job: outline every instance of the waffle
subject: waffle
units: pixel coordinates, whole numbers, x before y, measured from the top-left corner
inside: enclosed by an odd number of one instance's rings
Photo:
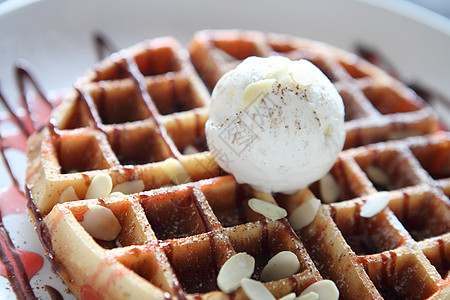
[[[53,267],[78,299],[247,299],[242,287],[229,294],[220,291],[217,284],[218,271],[233,254],[244,252],[256,258],[253,279],[260,280],[263,267],[280,251],[290,251],[296,255],[300,264],[298,273],[263,284],[277,299],[293,292],[298,296],[314,283],[330,278],[338,287],[341,299],[445,299],[450,297],[450,168],[450,133],[437,131],[438,123],[432,111],[417,95],[381,70],[351,54],[322,43],[281,35],[236,31],[203,31],[194,35],[189,47],[190,54],[173,38],[154,39],[114,54],[96,65],[75,83],[72,91],[55,111],[49,126],[29,139],[27,152],[28,164],[26,178],[30,212]],[[328,175],[337,185],[324,191],[320,181],[292,195],[275,194],[272,203],[285,209],[289,217],[276,220],[266,218],[249,207],[249,199],[262,195],[246,185],[237,184],[233,177],[221,171],[206,148],[204,129],[211,90],[222,74],[250,55],[266,56],[275,54],[284,55],[292,59],[307,58],[317,65],[333,82],[343,98],[346,111],[346,146]],[[114,193],[88,200],[61,201],[63,195],[71,186],[76,197],[83,200],[99,174],[107,174],[115,187],[126,182],[142,182],[142,192],[118,194]],[[118,235],[107,242],[86,230],[86,213],[94,206],[106,207],[120,223]],[[295,209],[313,198],[321,199],[322,203],[312,223],[295,231],[288,221]],[[361,211],[368,199],[378,195],[390,198],[388,206],[374,217],[362,218]],[[326,192],[334,195],[333,204],[327,199]]]

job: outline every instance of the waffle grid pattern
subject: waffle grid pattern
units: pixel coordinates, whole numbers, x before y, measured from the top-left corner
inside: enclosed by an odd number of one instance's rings
[[[213,177],[219,175],[219,169],[208,152],[201,152],[207,148],[203,129],[207,118],[206,107],[209,101],[209,94],[190,63],[185,49],[181,48],[177,41],[171,38],[160,38],[136,46],[128,50],[117,53],[91,70],[87,75],[74,84],[74,89],[54,114],[53,127],[33,137],[29,145],[40,145],[35,148],[29,146],[28,155],[31,165],[27,171],[32,194],[36,196],[37,206],[43,215],[47,214],[59,200],[59,196],[64,189],[72,185],[79,198],[83,199],[89,185],[94,176],[100,172],[105,172],[111,176],[114,185],[127,181],[140,179],[144,181],[146,190],[172,184],[171,178],[162,172],[162,161],[171,157],[179,160],[193,181]],[[188,146],[193,147],[199,153],[183,155]],[[44,172],[43,176],[33,176],[38,172]]]
[[[76,278],[80,281],[71,283],[84,288],[87,284],[106,297],[136,297],[163,298],[165,292],[183,299],[193,295],[201,294],[205,297],[227,297],[217,289],[216,279],[218,272],[227,259],[239,252],[247,252],[256,258],[255,279],[259,279],[262,269],[270,258],[281,251],[291,251],[297,255],[301,264],[300,271],[289,278],[267,283],[268,288],[278,297],[293,291],[301,291],[314,282],[322,279],[303,245],[285,220],[277,221],[267,220],[252,211],[246,204],[252,193],[237,185],[231,175],[213,179],[209,179],[171,189],[159,189],[129,196],[125,199],[88,200],[58,204],[55,208],[45,219],[52,235],[64,249],[55,249],[56,252],[65,251],[75,261],[91,258],[89,270],[101,271],[101,275],[87,273],[86,276],[73,276],[86,273],[84,266],[79,263],[66,267],[61,273],[63,278]],[[74,237],[66,234],[66,229],[73,232],[84,231],[79,223],[88,204],[100,204],[110,208],[121,223],[123,229],[117,240],[110,242],[94,240],[86,233]],[[139,284],[133,284],[133,290],[119,288],[132,278]],[[240,288],[233,296],[237,298],[246,298]],[[106,276],[105,268],[111,269],[107,279],[97,279],[97,276]],[[148,282],[161,289],[153,288]],[[229,197],[223,198],[224,193]]]
[[[338,282],[360,282],[352,288],[342,289],[344,299],[369,299],[382,297],[386,299],[444,299],[448,297],[449,281],[450,214],[448,166],[450,141],[450,134],[442,132],[431,136],[413,137],[400,141],[394,141],[376,144],[344,151],[330,173],[338,180],[340,187],[340,199],[335,203],[323,206],[313,224],[298,233],[323,276]],[[368,195],[384,191],[388,191],[391,198],[388,208],[371,218],[360,217],[360,210]],[[366,171],[371,165],[380,168],[391,178],[389,186],[382,186],[371,180]],[[374,295],[372,290],[364,289],[369,279],[379,292]],[[320,198],[320,191],[314,184],[310,190]],[[330,256],[335,265],[329,266]],[[357,276],[359,280],[353,281],[353,276]],[[331,247],[328,239],[334,240]],[[340,273],[337,269],[346,271]]]
[[[450,134],[437,131],[436,117],[420,98],[383,72],[350,54],[323,44],[279,35],[231,31],[206,31],[195,34],[190,46],[192,65],[187,54],[173,38],[156,39],[117,53],[96,66],[75,84],[75,88],[55,113],[54,125],[31,138],[28,149],[27,183],[34,201],[50,233],[58,271],[76,296],[101,295],[106,298],[161,299],[175,297],[181,299],[246,298],[241,288],[229,296],[217,290],[216,279],[218,270],[229,257],[238,252],[247,252],[256,258],[256,269],[253,278],[258,280],[263,266],[278,252],[288,249],[298,256],[301,266],[300,271],[293,276],[264,284],[277,298],[294,291],[297,295],[312,283],[325,278],[335,281],[343,299],[443,299],[450,296],[450,175]],[[210,89],[222,74],[250,55],[266,56],[276,53],[293,59],[307,58],[320,67],[336,86],[346,105],[346,148],[330,172],[340,186],[338,202],[322,205],[313,223],[295,233],[286,220],[271,221],[252,211],[246,202],[258,193],[244,185],[238,185],[231,176],[222,174],[209,153],[183,154],[190,144],[200,151],[207,149],[203,129],[207,117],[208,91],[194,69]],[[57,204],[62,191],[71,185],[82,200],[93,177],[100,172],[107,172],[115,184],[136,179],[144,180],[145,191],[138,194]],[[93,239],[79,224],[90,203],[109,207],[123,228],[116,241],[108,242]],[[319,183],[313,183],[309,188],[289,196],[277,194],[274,203],[290,212],[313,196],[322,199]],[[365,219],[358,215],[368,196],[386,190],[391,197],[390,206],[374,217]],[[170,157],[178,159],[194,182],[172,187],[171,177],[163,172],[163,161]],[[369,166],[379,167],[390,178],[387,185],[374,182],[367,173]],[[410,135],[425,135],[355,148],[370,143],[406,137]]]

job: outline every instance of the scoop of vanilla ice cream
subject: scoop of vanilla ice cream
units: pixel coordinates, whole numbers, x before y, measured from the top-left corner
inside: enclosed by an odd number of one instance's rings
[[[250,184],[253,188],[266,192],[275,192],[292,193],[307,186],[322,177],[329,171],[343,147],[345,138],[344,119],[344,108],[342,99],[332,83],[317,67],[307,60],[292,61],[279,55],[266,58],[249,57],[234,69],[226,73],[218,82],[213,91],[209,111],[209,117],[205,129],[208,146],[220,168],[234,175],[238,182]]]

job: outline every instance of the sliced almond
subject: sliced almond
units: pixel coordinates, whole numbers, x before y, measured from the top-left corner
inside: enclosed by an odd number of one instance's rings
[[[273,68],[268,72],[267,72],[265,77],[266,79],[271,78],[275,78],[277,82],[281,84],[286,85],[292,80],[288,73],[288,68],[291,62],[283,59],[282,59],[278,61],[277,61],[275,66],[274,64]]]
[[[283,218],[287,216],[287,211],[284,209],[280,207],[265,201],[255,198],[251,198],[248,202],[249,207],[256,212],[272,220],[277,220]]]
[[[113,192],[108,196],[111,197],[121,197],[126,196],[121,192]]]
[[[270,79],[263,79],[253,83],[249,84],[244,91],[242,97],[242,102],[244,106],[251,106],[255,105],[259,103],[259,101],[263,99],[265,95],[269,93],[273,85],[276,81],[277,80],[272,78]]]
[[[83,219],[80,223],[89,234],[93,237],[102,240],[107,241],[111,241],[117,238],[121,230],[121,226],[119,222],[111,210],[103,206],[95,204],[90,204],[87,211],[83,214]]]
[[[177,160],[173,158],[167,158],[163,163],[163,169],[166,174],[170,177],[172,182],[177,185],[180,184],[186,183],[191,181],[191,179],[189,175],[186,171],[181,163]]]
[[[303,295],[303,294],[299,296],[299,297],[295,299],[297,300],[319,300],[319,294],[318,294],[315,292],[310,292],[308,293]]]
[[[198,149],[191,145],[189,145],[185,147],[183,151],[183,155],[190,155],[198,153],[199,151]]]
[[[294,300],[296,299],[296,295],[293,291],[292,293],[290,293],[278,299],[279,300]]]
[[[112,193],[116,192],[120,192],[123,194],[131,194],[138,193],[144,191],[145,187],[143,180],[132,180],[134,181],[129,181],[121,183],[117,185],[112,189]]]
[[[77,196],[73,187],[71,186],[69,186],[62,192],[60,196],[59,203],[63,203],[66,202],[79,200],[78,196]]]
[[[370,180],[377,185],[383,186],[385,187],[389,186],[389,185],[391,181],[390,177],[380,168],[376,166],[371,165],[366,169],[366,173]]]
[[[384,209],[389,203],[391,199],[390,193],[386,192],[377,192],[379,193],[369,195],[365,197],[365,203],[361,206],[360,211],[360,216],[366,218],[370,218],[376,215]]]
[[[85,199],[90,199],[106,197],[111,193],[112,187],[112,181],[111,177],[107,174],[103,173],[100,173],[95,176],[92,180],[88,189],[85,196]]]
[[[313,221],[320,207],[320,201],[316,198],[312,198],[302,204],[292,211],[289,217],[289,221],[294,230],[299,230],[308,225]]]
[[[249,299],[254,300],[275,300],[275,298],[270,292],[261,282],[252,279],[246,278],[241,279],[241,284],[242,288]]]
[[[334,282],[330,280],[323,280],[316,282],[311,285],[303,291],[300,295],[300,297],[305,295],[305,296],[312,292],[318,294],[318,299],[337,300],[339,297],[339,292]]]
[[[217,284],[221,291],[228,293],[232,292],[241,286],[241,279],[248,278],[253,274],[255,265],[255,259],[250,255],[246,253],[237,253],[230,258],[225,262],[221,268],[217,277]]]
[[[298,272],[300,268],[300,263],[297,256],[293,253],[289,251],[282,251],[277,254],[271,258],[263,269],[261,274],[261,278],[264,282],[277,280],[288,277]]]
[[[292,79],[294,81],[300,85],[305,86],[313,85],[312,84],[317,74],[317,67],[316,67],[310,62],[304,59],[301,59],[290,64],[288,68],[288,72]]]
[[[270,192],[265,192],[258,190],[253,190],[252,193],[255,198],[271,203],[276,203],[276,202],[273,196]]]
[[[320,194],[322,199],[325,203],[332,203],[338,200],[340,196],[340,187],[339,185],[332,175],[328,173],[319,181]]]

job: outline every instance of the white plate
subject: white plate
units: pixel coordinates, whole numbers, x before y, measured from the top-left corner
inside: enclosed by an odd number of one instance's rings
[[[93,32],[99,31],[111,36],[119,47],[126,47],[145,39],[165,35],[173,35],[186,45],[195,31],[208,28],[240,28],[291,34],[324,41],[352,51],[357,43],[368,45],[379,51],[391,61],[405,74],[412,76],[450,98],[450,20],[404,1],[334,0],[296,0],[276,1],[260,0],[256,2],[237,0],[216,2],[203,0],[184,1],[180,0],[158,1],[139,0],[125,1],[111,1],[105,0],[85,1],[67,0],[25,1],[11,0],[0,4],[0,87],[8,100],[18,99],[11,68],[17,58],[24,58],[31,62],[46,90],[67,88],[96,61],[96,56],[92,39]],[[16,245],[22,249],[42,253],[42,249],[25,214],[6,215],[3,220]],[[43,286],[47,284],[57,288],[68,299],[74,298],[65,292],[60,280],[50,271],[49,264],[45,261],[43,269],[30,280],[38,297],[49,298]],[[7,153],[19,178],[23,182],[24,162],[23,153],[9,149]],[[0,299],[15,298],[9,287],[9,283],[4,277],[0,277]],[[4,172],[4,166],[0,165],[0,187],[7,187],[9,183],[8,175]]]

